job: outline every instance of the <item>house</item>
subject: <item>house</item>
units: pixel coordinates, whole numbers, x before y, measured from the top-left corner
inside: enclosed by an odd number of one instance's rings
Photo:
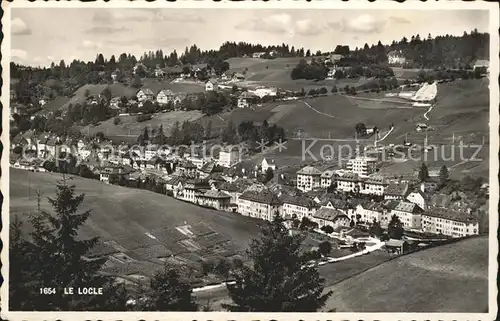
[[[422,230],[429,233],[440,234],[455,237],[462,237],[479,234],[479,227],[478,220],[471,215],[465,212],[456,211],[446,208],[432,208],[422,214]]]
[[[360,222],[371,223],[375,220],[383,227],[387,227],[390,220],[389,211],[386,210],[381,203],[368,201],[366,202],[360,202],[356,207],[355,211],[356,215],[359,215]]]
[[[252,57],[255,58],[260,58],[266,54],[266,52],[256,52],[252,54]]]
[[[184,161],[179,163],[178,163],[176,167],[176,171],[181,174],[187,177],[194,178],[197,176],[197,167],[192,163],[188,161]]]
[[[221,76],[221,80],[224,81],[226,81],[230,79],[230,77],[225,73],[224,72]]]
[[[421,215],[423,211],[419,206],[413,203],[405,201],[399,201],[395,208],[390,212],[390,216],[396,215],[401,222],[404,228],[409,229],[421,229]]]
[[[385,178],[380,176],[371,176],[364,180],[361,184],[360,193],[363,194],[372,195],[383,196],[385,190],[389,184]]]
[[[195,194],[196,200],[196,204],[203,206],[210,207],[219,210],[226,211],[230,209],[230,204],[231,196],[223,192],[215,190],[208,190],[204,191],[200,191]]]
[[[120,109],[121,99],[120,97],[114,97],[110,100],[109,104],[110,108],[115,109]]]
[[[310,191],[321,186],[321,171],[311,166],[307,166],[297,171],[297,189],[305,192]]]
[[[177,197],[178,192],[182,190],[183,186],[187,179],[185,177],[181,176],[174,176],[172,177],[166,181],[165,186],[165,187],[168,192],[172,192],[173,197]]]
[[[481,60],[478,60],[474,63],[473,68],[474,71],[479,70],[484,70],[484,73],[489,73],[490,66],[489,60],[485,60],[479,59]]]
[[[389,52],[387,55],[389,65],[402,65],[406,63],[406,59],[403,54],[402,51],[397,51],[396,50]]]
[[[237,73],[233,73],[232,78],[233,81],[241,81],[245,80],[245,75],[244,75],[241,73],[235,72]]]
[[[240,152],[238,148],[224,148],[226,149],[222,149],[219,153],[218,165],[228,168],[240,162]]]
[[[346,165],[346,170],[357,174],[362,176],[366,176],[374,172],[377,163],[377,159],[373,157],[367,157],[361,156],[363,157],[357,157],[353,159],[350,159]]]
[[[300,221],[305,217],[311,218],[312,216],[320,206],[316,203],[310,198],[306,196],[299,195],[293,196],[286,195],[282,199],[282,216],[286,219],[297,219]]]
[[[407,241],[403,240],[393,239],[389,239],[389,240],[385,242],[384,246],[387,252],[399,254],[402,254],[408,251],[409,247],[409,245]]]
[[[201,167],[198,171],[198,174],[200,178],[205,178],[207,177],[214,172],[215,172],[216,167],[216,163],[214,161],[210,161],[201,166],[203,167]]]
[[[319,228],[328,225],[335,229],[341,227],[350,227],[350,221],[347,215],[335,209],[330,208],[322,207],[315,212],[312,216],[312,221],[317,223]]]
[[[249,92],[243,92],[238,98],[237,104],[238,108],[248,108],[253,101],[255,101],[255,96]]]
[[[331,170],[328,170],[324,172],[320,175],[321,180],[320,184],[321,188],[329,188],[335,181],[335,175],[336,177],[335,171]]]
[[[404,182],[405,183],[390,183],[385,190],[384,195],[384,200],[390,200],[394,199],[398,200],[402,200],[406,198],[410,191],[410,187],[408,183]]]
[[[346,173],[336,178],[337,184],[337,190],[348,193],[348,192],[352,192],[355,193],[360,192],[361,188],[360,184],[362,180],[357,173]]]
[[[238,212],[243,215],[270,221],[272,221],[275,215],[279,215],[281,203],[278,197],[272,192],[263,190],[261,192],[248,190],[239,196],[237,206],[238,204]]]
[[[152,90],[148,88],[141,88],[136,94],[138,101],[143,103],[146,101],[154,101],[154,96],[155,96]]]
[[[128,180],[131,172],[133,171],[122,166],[120,166],[109,165],[100,169],[99,175],[100,177],[100,181],[107,183],[118,182],[122,182]]]
[[[211,189],[208,181],[200,179],[187,179],[181,189],[177,191],[176,197],[185,201],[187,201],[192,203],[196,203],[196,195],[200,193],[204,193],[206,191]]]
[[[166,105],[169,103],[174,103],[174,100],[176,95],[169,89],[163,89],[157,94],[156,99],[156,101],[161,105]]]
[[[205,84],[205,91],[217,91],[218,89],[218,82],[214,79],[209,79]]]
[[[266,96],[277,96],[278,90],[276,87],[267,88],[265,87],[263,88],[257,88],[251,91],[250,92],[254,95],[260,98],[262,98]]]
[[[415,204],[419,206],[422,210],[427,210],[430,199],[429,195],[423,192],[421,188],[417,190],[413,191],[407,195],[406,199],[410,202]]]
[[[335,77],[336,69],[334,68],[329,68],[327,75],[328,76],[326,77],[331,79]]]
[[[266,160],[268,159],[264,158],[263,159],[261,163],[261,170],[264,175],[266,173],[268,169],[271,169],[273,172],[276,171],[276,164],[274,159]]]

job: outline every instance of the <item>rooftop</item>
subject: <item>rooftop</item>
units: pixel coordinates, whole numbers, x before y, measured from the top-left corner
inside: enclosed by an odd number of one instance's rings
[[[319,206],[310,198],[306,196],[298,195],[294,196],[286,195],[283,199],[283,203],[290,204],[298,206],[305,207],[309,209],[314,208]]]
[[[308,175],[320,175],[322,174],[321,171],[320,171],[314,167],[310,166],[306,166],[298,171],[297,174]]]
[[[390,183],[386,189],[385,190],[385,194],[387,195],[402,196],[406,196],[409,190],[409,184],[405,183]]]
[[[455,211],[450,209],[444,208],[432,208],[423,214],[424,215],[434,217],[441,218],[458,222],[467,223],[472,223],[477,222],[477,219],[469,215],[465,212],[461,211]]]
[[[349,218],[345,214],[335,209],[322,207],[323,208],[318,209],[313,215],[314,218],[326,220],[332,222],[333,222],[339,218],[342,217]]]
[[[245,200],[247,200],[259,203],[270,205],[277,205],[281,204],[280,200],[278,198],[274,193],[267,191],[255,192],[257,191],[246,191],[238,198]]]
[[[395,206],[394,210],[399,211],[410,213],[418,213],[422,211],[422,209],[417,205],[413,203],[404,201],[400,201],[396,207]]]

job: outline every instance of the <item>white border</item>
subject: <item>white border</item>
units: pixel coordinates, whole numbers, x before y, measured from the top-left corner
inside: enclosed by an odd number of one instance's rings
[[[2,112],[3,126],[1,141],[4,147],[1,160],[2,174],[0,180],[3,197],[2,213],[9,213],[9,152],[10,148],[9,137],[9,114],[8,110],[10,86],[9,58],[11,49],[10,42],[11,8],[153,8],[226,8],[253,9],[257,8],[274,9],[362,9],[366,10],[383,9],[406,10],[469,10],[473,9],[489,10],[490,56],[490,162],[489,237],[489,306],[488,313],[241,313],[219,312],[57,312],[8,312],[8,264],[3,264],[1,271],[4,279],[1,289],[1,317],[10,320],[60,320],[77,319],[126,320],[152,319],[199,320],[258,320],[262,319],[333,320],[452,320],[496,320],[497,306],[497,293],[496,281],[498,266],[497,258],[498,250],[497,232],[498,224],[498,199],[499,191],[498,180],[499,162],[498,158],[499,144],[498,130],[499,126],[499,86],[497,81],[499,72],[498,52],[500,51],[498,34],[499,24],[499,6],[491,2],[460,2],[456,1],[444,2],[428,2],[424,3],[408,1],[404,3],[378,1],[373,3],[365,1],[336,2],[332,1],[293,1],[289,0],[277,2],[248,1],[244,2],[223,2],[179,0],[175,3],[160,0],[150,3],[145,2],[116,0],[108,2],[83,3],[79,2],[29,2],[25,0],[17,0],[11,3],[1,2],[4,13],[2,20],[4,38],[1,45],[2,59],[2,74],[3,82],[1,102],[4,107]],[[2,215],[2,225],[1,238],[4,245],[8,243],[9,215]],[[8,247],[4,246],[1,253],[2,263],[8,262]]]

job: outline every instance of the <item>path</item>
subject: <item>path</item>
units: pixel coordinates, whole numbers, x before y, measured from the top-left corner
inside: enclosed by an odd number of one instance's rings
[[[308,107],[317,113],[331,118],[335,119],[337,118],[333,116],[319,111],[314,108],[309,104],[306,101],[302,100],[303,103]]]
[[[393,126],[392,125],[390,129],[381,139],[377,140],[376,139],[376,143],[380,142],[386,139],[393,131],[395,127]]]
[[[364,250],[344,256],[338,258],[328,257],[326,261],[321,262],[317,263],[320,266],[331,263],[342,261],[359,256],[367,254],[380,249],[384,246],[385,243],[375,238],[369,238],[369,242],[375,242],[376,244],[371,246],[367,246]],[[193,293],[196,293],[210,290],[221,289],[225,288],[227,284],[235,284],[234,280],[227,282],[223,282],[219,284],[210,285],[196,288],[193,288]],[[316,263],[312,263],[308,265],[313,267]],[[320,233],[323,234],[325,233]]]
[[[434,104],[430,106],[428,110],[424,113],[423,117],[427,120],[429,120],[429,118],[427,116],[428,113],[432,110],[435,105],[436,104]]]

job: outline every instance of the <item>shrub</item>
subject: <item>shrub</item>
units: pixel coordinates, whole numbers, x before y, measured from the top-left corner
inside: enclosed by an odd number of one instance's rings
[[[115,117],[113,121],[114,125],[118,125],[120,123],[121,119],[119,117]]]
[[[142,122],[152,119],[152,118],[151,114],[147,114],[145,115],[139,115],[136,117],[136,121],[138,122]]]

